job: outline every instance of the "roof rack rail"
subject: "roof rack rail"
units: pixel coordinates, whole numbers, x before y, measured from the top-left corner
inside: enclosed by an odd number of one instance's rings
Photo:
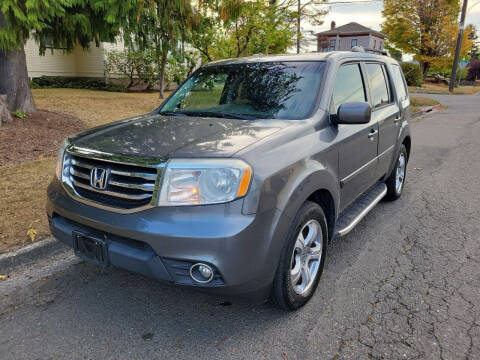
[[[390,56],[388,52],[384,50],[380,50],[376,49],[366,48],[362,46],[356,46],[351,49],[352,52],[357,52],[372,53],[386,56]]]

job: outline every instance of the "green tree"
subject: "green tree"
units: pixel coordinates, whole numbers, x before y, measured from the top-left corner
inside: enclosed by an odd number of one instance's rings
[[[480,57],[480,48],[478,42],[479,36],[478,36],[476,27],[473,25],[468,25],[466,29],[470,29],[469,39],[472,41],[472,47],[468,55],[470,59],[479,59]]]
[[[23,112],[31,112],[35,110],[35,104],[30,89],[24,49],[25,42],[32,35],[40,46],[40,52],[44,54],[48,41],[56,47],[62,47],[69,51],[73,50],[75,44],[87,49],[93,41],[98,45],[102,41],[112,41],[119,32],[121,23],[131,5],[131,1],[121,0],[2,0],[0,4],[0,94],[7,94],[7,103],[10,110],[19,110]]]
[[[193,28],[196,24],[196,17],[192,5],[192,1],[184,0],[134,0],[136,5],[131,8],[124,26],[124,39],[126,44],[132,48],[143,50],[153,49],[154,53],[154,57],[159,67],[159,73],[158,78],[160,90],[159,97],[164,99],[165,71],[169,54],[181,52],[182,50],[181,44],[184,40],[187,29]]]
[[[189,41],[202,55],[206,61],[245,56],[256,54],[273,54],[286,52],[287,48],[292,45],[296,29],[295,25],[296,13],[290,9],[267,0],[253,0],[251,1],[226,1],[221,4],[211,3],[199,10],[198,28],[192,32]]]
[[[387,50],[393,58],[399,62],[402,62],[403,60],[403,54],[401,50],[399,50],[392,46],[387,42],[385,45],[385,50]]]
[[[455,49],[455,43],[458,32],[459,0],[385,0],[383,14],[385,21],[382,25],[382,30],[388,37],[388,41],[396,48],[414,56],[421,63],[423,76],[427,75],[432,62],[447,62],[452,60]],[[463,55],[467,53],[469,49],[468,37],[464,39]]]

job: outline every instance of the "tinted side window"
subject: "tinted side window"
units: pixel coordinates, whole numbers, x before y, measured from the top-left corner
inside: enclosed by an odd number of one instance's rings
[[[403,78],[402,73],[400,66],[396,65],[391,65],[390,70],[391,68],[392,79],[395,86],[396,91],[398,98],[399,101],[404,101],[407,97],[407,92]]]
[[[367,74],[369,82],[373,108],[376,108],[384,105],[390,103],[390,98],[388,84],[382,65],[380,64],[368,63],[370,64],[366,64]]]
[[[341,67],[338,72],[336,77],[333,98],[335,109],[335,114],[340,106],[340,105],[350,102],[365,102],[366,100],[365,88],[359,64],[349,64]]]

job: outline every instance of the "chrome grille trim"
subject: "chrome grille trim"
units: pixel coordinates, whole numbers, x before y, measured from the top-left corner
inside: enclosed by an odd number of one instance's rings
[[[89,170],[93,168],[93,166],[86,163],[77,159],[72,159],[71,164],[76,166],[84,168],[89,169]]]
[[[65,152],[63,161],[62,184],[69,195],[78,201],[96,207],[120,213],[132,213],[156,206],[158,199],[159,185],[166,162],[159,158],[149,158],[111,154],[70,146]],[[110,177],[106,190],[96,189],[90,185],[90,172],[95,167],[109,169]]]
[[[131,172],[123,171],[112,169],[111,172],[113,174],[122,176],[133,177],[142,178],[148,180],[156,180],[157,175],[156,174],[152,174],[139,172]],[[81,167],[90,170],[93,166],[77,159],[72,159],[72,164],[78,167]]]
[[[143,184],[132,184],[115,181],[110,181],[109,184],[113,186],[122,187],[130,189],[134,189],[146,191],[153,192],[155,184],[151,184],[147,183]]]
[[[87,190],[103,194],[126,199],[137,200],[141,200],[146,199],[151,197],[152,196],[148,194],[136,195],[132,195],[124,194],[119,192],[115,192],[106,190],[98,190],[75,180],[72,180],[73,185],[80,187]]]
[[[90,176],[74,169],[73,167],[70,167],[70,174],[76,177],[82,178],[88,180],[90,180]]]

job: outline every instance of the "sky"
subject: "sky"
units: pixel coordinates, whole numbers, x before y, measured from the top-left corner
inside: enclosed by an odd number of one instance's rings
[[[376,30],[380,30],[380,26],[383,21],[381,13],[383,8],[383,1],[376,1],[378,2],[351,4],[343,4],[327,5],[329,9],[329,13],[324,20],[324,24],[320,26],[310,26],[308,23],[301,27],[305,30],[312,30],[315,32],[329,30],[331,22],[335,20],[337,27],[352,22],[357,22],[365,26],[372,28]],[[469,0],[469,5],[470,10],[467,13],[466,24],[474,24],[480,32],[480,0]],[[316,50],[316,44],[312,44],[312,51]],[[329,0],[333,2],[348,1],[346,0]]]

